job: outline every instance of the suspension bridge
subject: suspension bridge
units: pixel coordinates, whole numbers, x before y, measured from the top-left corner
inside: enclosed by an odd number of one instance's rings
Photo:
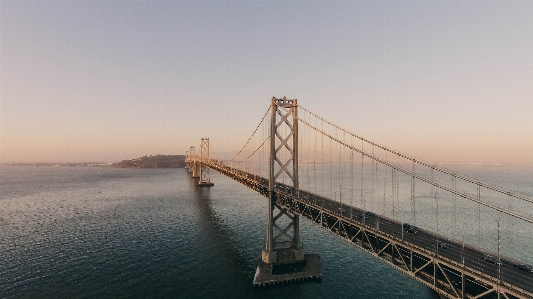
[[[533,199],[528,196],[478,180],[432,163],[425,162],[357,135],[321,117],[298,104],[297,100],[272,98],[270,105],[263,117],[245,144],[232,159],[217,159],[207,137],[201,139],[199,153],[193,145],[186,154],[186,167],[198,181],[200,187],[213,186],[209,173],[210,168],[267,197],[269,204],[267,212],[266,241],[253,282],[258,287],[300,280],[321,279],[321,263],[319,254],[306,253],[300,240],[299,223],[301,217],[341,238],[437,292],[441,298],[533,298],[533,238]]]

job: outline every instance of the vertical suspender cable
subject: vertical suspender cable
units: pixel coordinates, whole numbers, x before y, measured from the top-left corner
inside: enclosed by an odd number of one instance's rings
[[[453,194],[454,206],[454,236],[458,235],[457,234],[457,197],[455,193]],[[454,176],[452,176],[452,186],[456,191],[456,177]]]
[[[434,169],[432,166],[431,171],[431,183],[432,181],[431,190],[431,196],[434,197],[435,202],[435,206],[436,224],[436,231],[438,228],[438,219],[437,204],[435,192],[436,192],[435,188],[433,184],[434,180]],[[436,242],[438,238],[436,233],[434,233],[433,236],[433,243],[434,253],[436,257],[438,254],[438,247],[437,242]],[[434,279],[433,284],[436,285],[437,277],[437,266],[434,259],[433,268],[433,277]]]
[[[374,192],[375,187],[374,183],[375,179],[375,170],[374,166],[375,164],[375,160],[373,159],[371,159],[371,189],[370,204],[373,205],[374,203]],[[372,158],[374,158],[374,148],[375,148],[373,144],[372,146]]]
[[[366,208],[364,196],[364,187],[363,189],[364,181],[363,182],[364,174],[364,143],[362,139],[361,142],[361,153],[362,151],[361,158],[361,203],[364,211]],[[364,220],[364,217],[363,218]]]
[[[432,205],[433,203],[433,212],[434,214],[433,219],[435,219],[436,212],[436,208],[434,194],[434,185],[433,187],[434,177],[433,168],[431,168],[430,171],[430,177],[431,181],[430,188],[430,200],[433,200]],[[434,243],[435,239],[435,229],[433,229],[432,240]],[[432,225],[435,225],[435,222],[433,222]]]
[[[481,204],[478,203],[478,248],[482,248],[481,245],[481,215],[480,217],[481,211]],[[477,192],[478,200],[480,200],[480,185],[478,184],[477,188]]]
[[[318,184],[316,176],[316,170],[317,172],[316,165],[317,159],[316,155],[317,147],[317,134],[316,132],[312,132],[314,137],[314,147],[313,160],[314,176],[313,180],[314,192],[317,193],[317,188]],[[317,124],[317,119],[315,116],[315,128]]]
[[[435,186],[434,189],[434,193],[436,204],[436,237],[438,243],[439,227],[439,207],[438,194],[438,190]],[[436,252],[438,255],[438,249],[439,247],[437,243],[435,247],[436,247]]]
[[[361,192],[362,190],[363,208],[363,213],[367,211],[366,202],[366,197],[363,186],[364,184],[364,156],[362,156],[362,170],[361,172],[362,184]],[[366,226],[366,219],[363,214],[362,217],[364,226],[365,224]],[[364,143],[362,143],[361,151],[364,152]]]
[[[411,221],[416,227],[416,216],[415,197],[415,177],[413,176],[411,176],[411,210],[412,208],[411,215]],[[413,164],[412,173],[415,174],[415,162],[413,162]]]
[[[324,147],[323,120],[321,120],[321,161],[322,165],[321,170],[321,179],[322,191],[322,195],[325,196],[325,188],[324,183],[325,185],[324,178],[324,173],[325,169],[324,165]]]
[[[386,198],[386,190],[387,172],[387,166],[384,165],[383,167],[384,171],[383,174],[384,182],[384,186],[383,191],[384,189],[383,196],[383,211],[382,215],[385,216]],[[384,155],[384,161],[386,161],[387,152],[385,150]]]
[[[395,207],[394,207],[396,200],[395,202],[394,197],[396,197],[396,190],[394,190],[394,187],[396,187],[395,180],[396,180],[395,175],[396,177],[396,170],[393,168],[391,168],[391,183],[392,201],[392,219],[396,219]]]
[[[307,130],[303,130],[303,134],[300,135],[304,137],[298,140],[298,142],[302,142],[302,145],[298,146],[300,150],[298,154],[299,155],[298,163],[300,163],[299,161],[308,161],[309,159],[307,155],[308,155],[307,149],[311,148],[310,144],[306,144],[309,140],[309,136],[308,135]],[[310,175],[309,172],[310,170],[307,164],[305,168],[306,172],[305,181],[307,183],[309,179]],[[300,189],[302,185],[302,177],[299,177],[300,185]],[[306,155],[303,160],[302,157],[303,157],[302,153],[305,153]],[[300,127],[299,130],[302,131],[303,127]],[[308,120],[304,114],[304,119]],[[305,188],[307,188],[308,184],[305,184]],[[305,151],[301,151],[301,149],[305,149]],[[297,169],[301,169],[300,165]]]
[[[509,222],[507,231],[506,235],[508,236],[508,240],[507,245],[508,243],[508,248],[510,249],[509,256],[513,256],[512,248],[513,249],[514,248],[513,245],[513,238],[514,226],[513,228],[514,219],[513,217],[508,215]],[[510,194],[508,197],[508,211],[511,212],[512,210],[512,200]]]
[[[401,172],[397,171],[396,180],[396,196],[399,212],[398,210],[398,215],[403,222],[404,214],[403,209],[401,204],[400,201],[400,178]],[[400,159],[399,161],[400,156],[398,154],[397,159],[397,164],[398,168],[400,164]]]
[[[341,163],[341,159],[342,157],[341,152],[344,148],[344,146],[340,144],[339,145],[339,181],[340,179],[339,186],[339,200],[341,203],[341,209],[342,207],[342,182],[344,178],[344,168],[341,173],[341,165],[344,165],[344,163]],[[343,133],[343,137],[342,138],[344,143],[346,143],[347,142],[343,139],[346,137],[346,133]]]
[[[350,150],[350,182],[351,192],[350,203],[353,207],[354,191],[354,151],[352,150]],[[354,142],[354,137],[352,135],[352,146]]]
[[[329,151],[330,155],[329,168],[329,177],[330,189],[332,193],[333,191],[333,196],[331,197],[335,198],[335,189],[333,183],[333,164],[332,143],[333,141],[330,137],[329,142]]]

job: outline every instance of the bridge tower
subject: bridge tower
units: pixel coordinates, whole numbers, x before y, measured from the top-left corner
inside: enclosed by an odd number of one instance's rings
[[[189,162],[188,162],[190,158],[189,155],[189,151],[186,151],[185,158],[185,168],[189,173]]]
[[[272,284],[287,280],[287,274],[274,270],[287,268],[287,265],[295,264],[292,268],[299,268],[298,273],[289,274],[291,280],[322,278],[319,255],[305,254],[300,242],[299,221],[299,215],[290,213],[286,209],[276,206],[276,181],[283,177],[286,185],[287,179],[294,189],[299,189],[298,166],[298,138],[297,99],[278,99],[273,97],[271,101],[271,110],[269,181],[268,191],[269,203],[266,242],[254,281],[254,285],[261,286]]]
[[[297,110],[297,99],[276,99],[274,96],[271,101],[270,155],[269,168],[269,204],[267,230],[266,245],[262,253],[262,261],[269,264],[276,263],[284,263],[299,262],[304,260],[304,254],[300,244],[299,231],[299,216],[290,214],[284,209],[278,209],[275,205],[275,192],[274,192],[276,181],[282,174],[288,177],[294,188],[299,188],[298,171],[298,133]],[[289,130],[283,130],[282,126],[287,126]],[[286,137],[282,135],[286,132]]]
[[[189,173],[192,173],[193,171],[193,167],[192,158],[194,154],[194,146],[191,146],[189,151],[186,151],[186,167]]]
[[[192,177],[195,178],[200,178],[201,169],[201,165],[197,159],[195,148],[196,147],[192,146],[191,145],[189,153],[191,157],[190,168],[189,167],[190,170],[188,171],[192,172]]]
[[[202,163],[198,163],[199,165],[200,171],[200,175],[199,186],[206,187],[212,186],[214,185],[210,180],[209,168]],[[209,138],[201,138],[200,153],[200,161],[209,160],[209,148],[210,150]]]

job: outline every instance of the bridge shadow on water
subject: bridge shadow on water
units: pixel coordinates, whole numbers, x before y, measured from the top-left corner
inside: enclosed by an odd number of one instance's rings
[[[225,269],[213,269],[213,271],[224,273],[224,277],[220,280],[226,283],[220,286],[220,292],[212,295],[218,298],[273,298],[277,297],[296,298],[309,298],[301,290],[302,284],[314,284],[319,285],[319,282],[297,282],[289,284],[278,285],[273,287],[261,288],[255,288],[252,283],[256,271],[257,263],[261,254],[260,250],[257,251],[257,259],[252,261],[247,258],[242,246],[233,236],[231,228],[224,223],[213,207],[212,200],[212,193],[210,187],[197,187],[198,179],[190,178],[190,188],[194,188],[195,200],[197,206],[199,210],[201,229],[209,238],[208,242],[212,242],[211,246],[216,249],[218,255],[218,259],[225,260],[222,264]]]
[[[253,228],[247,223],[239,222],[237,226],[232,226],[227,219],[221,204],[227,205],[226,197],[233,195],[226,193],[222,189],[231,190],[235,187],[242,187],[236,184],[223,182],[227,178],[221,177],[216,179],[220,184],[210,188],[201,188],[196,186],[198,180],[191,178],[189,182],[190,186],[194,191],[194,199],[198,212],[201,236],[215,254],[217,261],[213,265],[211,276],[216,278],[216,282],[208,281],[210,290],[220,290],[215,294],[205,294],[197,298],[203,298],[207,295],[218,298],[408,298],[412,290],[403,290],[388,286],[383,286],[385,290],[375,290],[385,281],[379,282],[380,278],[386,280],[396,275],[394,271],[360,252],[354,248],[319,228],[312,225],[306,221],[302,224],[306,231],[304,235],[312,249],[329,261],[324,267],[325,281],[321,282],[311,281],[284,284],[263,288],[254,288],[252,283],[264,241],[262,238],[259,244],[253,245],[253,250],[242,238],[242,234],[256,229],[257,222],[253,224]],[[342,257],[346,250],[350,256],[361,256],[372,260],[357,262],[354,269],[346,268],[346,257]],[[434,292],[418,285],[408,277],[408,285],[415,284],[417,289],[423,289],[421,296],[415,298],[439,298]],[[250,192],[253,197],[258,195],[249,190],[239,191],[235,198]],[[239,237],[234,232],[239,230],[244,230]],[[370,269],[376,266],[380,269]],[[398,279],[394,277],[394,284]]]

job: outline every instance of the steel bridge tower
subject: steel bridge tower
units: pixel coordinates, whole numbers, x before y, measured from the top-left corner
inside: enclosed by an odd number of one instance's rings
[[[195,154],[195,148],[194,146],[190,146],[190,150],[188,151],[186,151],[186,167],[189,173],[191,173],[193,172],[193,168],[194,164],[192,160],[192,158]]]
[[[201,186],[211,186],[215,185],[210,181],[209,167],[208,167],[203,163],[198,163],[199,171],[200,172],[199,176],[200,180],[198,185]],[[210,147],[209,138],[201,138],[200,153],[200,158],[202,162],[207,161],[210,159],[209,152]]]
[[[190,155],[193,159],[194,160],[190,161],[190,172],[192,172],[192,177],[194,178],[198,178],[200,177],[201,169],[201,164],[195,159],[197,159],[196,156],[195,147],[191,145],[189,153]]]
[[[276,263],[286,263],[303,261],[305,256],[301,247],[299,235],[299,216],[295,214],[291,215],[284,209],[278,209],[275,205],[275,192],[274,192],[276,181],[282,174],[288,177],[294,188],[299,188],[298,171],[298,133],[297,110],[297,100],[279,99],[273,97],[271,103],[270,153],[269,170],[269,185],[268,189],[269,197],[269,203],[266,244],[262,254],[262,261],[269,264]],[[287,126],[289,130],[283,130],[281,126]],[[289,154],[283,156],[282,151]],[[286,136],[281,135],[285,132]]]
[[[269,200],[267,230],[265,248],[262,252],[262,258],[259,264],[254,281],[254,285],[261,286],[288,280],[286,273],[274,273],[276,268],[282,268],[286,265],[302,265],[298,273],[290,273],[290,280],[295,280],[313,278],[321,278],[320,260],[318,255],[305,254],[300,242],[299,221],[299,215],[290,212],[286,209],[276,205],[276,193],[277,181],[280,177],[287,178],[295,190],[299,190],[298,165],[298,119],[297,111],[298,107],[296,99],[277,99],[273,97],[271,101],[269,176],[268,196]]]

